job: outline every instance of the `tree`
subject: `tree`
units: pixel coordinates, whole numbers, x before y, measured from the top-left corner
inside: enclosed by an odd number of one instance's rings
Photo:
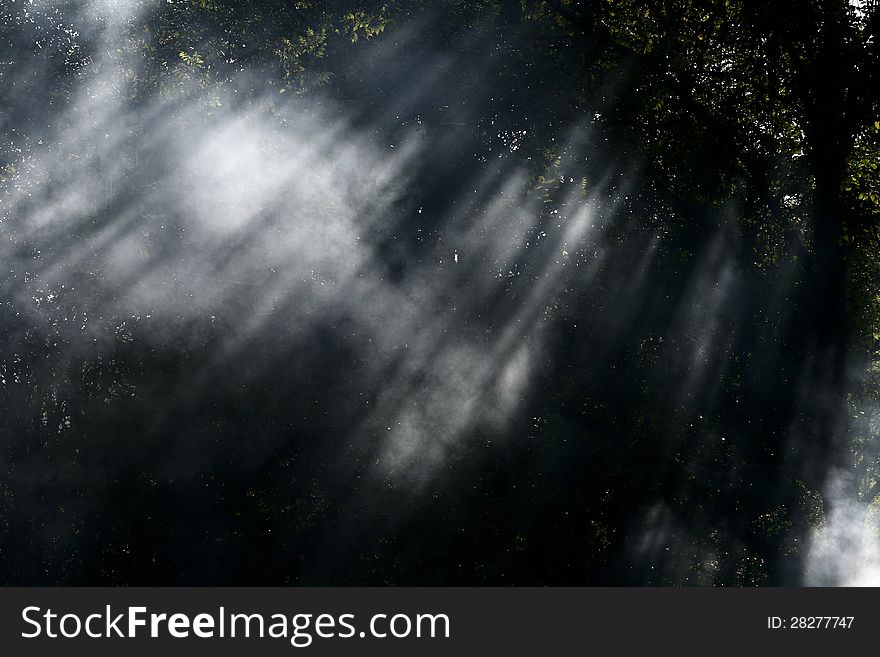
[[[191,572],[216,581],[238,581],[247,562],[254,580],[274,582],[270,564],[291,564],[284,581],[427,583],[798,583],[808,535],[824,521],[823,491],[832,466],[858,460],[867,500],[877,493],[876,426],[849,418],[879,398],[880,248],[877,3],[722,0],[498,0],[388,1],[190,0],[131,3],[131,14],[110,17],[98,4],[60,3],[44,13],[4,5],[0,25],[17,67],[4,96],[4,128],[14,136],[1,164],[4,254],[28,275],[3,282],[11,313],[0,321],[3,380],[25,382],[4,392],[12,413],[0,413],[3,429],[18,438],[5,453],[11,474],[0,512],[0,533],[29,537],[6,548],[3,580],[132,582],[151,576],[173,581]],[[344,137],[393,158],[401,144],[418,143],[403,180],[366,195],[356,242],[371,289],[356,283],[330,310],[316,301],[338,281],[285,261],[251,279],[230,281],[229,312],[137,328],[133,289],[166,266],[186,280],[206,260],[210,279],[221,279],[226,262],[275,225],[275,214],[293,213],[314,233],[322,232],[309,218],[345,199],[347,176],[371,178],[371,158],[332,168],[343,137],[300,152],[287,138],[301,114],[317,132],[338,120]],[[341,192],[265,199],[248,230],[211,251],[185,230],[166,241],[154,237],[190,209],[161,193],[188,172],[181,136],[243,125],[239,119],[264,121],[277,142],[218,156],[218,169],[230,159],[271,177],[259,156],[290,147],[289,160],[330,173]],[[523,370],[529,383],[503,427],[489,410],[448,443],[442,473],[412,490],[372,471],[376,446],[352,429],[371,425],[377,405],[390,416],[419,390],[439,390],[425,415],[444,425],[462,409],[442,401],[474,390],[476,409]],[[53,524],[70,540],[50,544],[30,530],[29,499],[63,500],[91,462],[105,467],[100,514],[79,509]],[[91,176],[112,180],[61,240],[29,229],[43,208],[72,213],[55,196]],[[413,335],[377,340],[350,306],[369,303],[376,289],[421,312]],[[76,307],[45,309],[39,275],[60,270],[76,278]],[[102,247],[133,235],[121,251],[142,264],[120,280],[105,276]],[[86,308],[95,342],[62,339],[58,329]],[[415,340],[428,344],[421,371],[396,388]],[[311,320],[290,333],[300,308],[284,300],[285,285],[310,290],[303,305]],[[282,320],[262,322],[255,300],[271,292],[282,299]],[[494,357],[442,367],[449,344],[459,352]],[[521,369],[508,335],[521,337],[534,359]],[[341,526],[352,544],[328,551],[321,540]],[[111,429],[125,435],[126,450],[110,453],[104,439]],[[873,373],[854,384],[849,373],[873,358]],[[214,352],[234,334],[247,353]],[[263,183],[245,169],[236,190]],[[100,110],[92,94],[118,110],[109,120]],[[85,522],[94,522],[94,538],[76,538]],[[271,248],[301,235],[272,234]],[[208,205],[219,190],[197,188]]]

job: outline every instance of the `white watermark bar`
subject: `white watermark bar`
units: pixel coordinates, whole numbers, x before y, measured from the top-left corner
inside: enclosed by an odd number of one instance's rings
[[[561,588],[0,588],[0,647],[6,655],[162,655],[278,655],[304,653],[312,655],[627,654],[666,646],[678,654],[704,654],[715,646],[733,649],[838,650],[868,648],[874,640],[878,597],[877,589]]]

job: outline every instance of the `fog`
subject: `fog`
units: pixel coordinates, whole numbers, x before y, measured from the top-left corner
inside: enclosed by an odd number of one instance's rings
[[[397,37],[366,48],[355,63],[396,93],[368,102],[320,91],[302,96],[259,83],[261,72],[243,67],[223,86],[168,72],[146,101],[126,92],[141,62],[115,47],[149,4],[102,1],[81,6],[31,2],[34,31],[89,44],[87,56],[71,46],[66,60],[80,66],[69,96],[44,104],[53,64],[38,52],[3,54],[5,176],[0,241],[3,278],[0,372],[4,409],[4,583],[81,582],[472,583],[578,583],[587,572],[598,581],[711,584],[751,562],[732,500],[740,491],[704,491],[703,468],[730,468],[730,478],[767,479],[767,471],[737,471],[750,437],[729,432],[720,379],[740,358],[742,308],[751,293],[738,265],[737,203],[721,209],[713,228],[684,267],[663,260],[664,230],[639,217],[640,162],[617,162],[590,118],[559,124],[552,190],[539,189],[518,144],[530,136],[510,119],[481,120],[495,98],[465,95],[460,72],[489,78],[504,64],[503,55],[447,52],[424,43],[426,22],[399,28]],[[877,519],[845,466],[835,466],[827,481],[805,484],[805,499],[824,491],[827,505],[793,562],[805,584],[878,584]],[[664,471],[682,451],[697,455],[645,505],[627,497],[645,484],[644,467]],[[625,413],[625,398],[656,389],[655,418],[643,421]],[[572,556],[613,542],[617,555],[588,566],[571,565]],[[777,310],[795,282],[781,275],[758,304]],[[580,385],[585,390],[574,412],[555,400]],[[621,426],[596,420],[619,403]],[[631,350],[657,367],[627,365]],[[647,423],[663,443],[635,436]],[[586,182],[583,162],[605,176]],[[266,554],[282,565],[259,565]]]

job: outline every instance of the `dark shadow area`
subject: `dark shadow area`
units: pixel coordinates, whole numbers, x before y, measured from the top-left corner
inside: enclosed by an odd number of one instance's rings
[[[757,147],[762,174],[741,125],[753,108],[726,109],[724,95],[707,117],[683,100],[682,76],[667,71],[596,17],[563,3],[365,5],[363,17],[343,2],[290,17],[284,3],[118,3],[113,11],[98,3],[43,3],[30,17],[3,9],[3,149],[0,236],[0,582],[5,584],[450,585],[785,585],[875,582],[880,570],[876,531],[877,339],[870,329],[876,282],[869,238],[826,237],[825,216],[841,214],[872,228],[877,217],[825,192],[810,156]],[[666,109],[654,104],[652,88],[671,85]],[[837,560],[854,558],[862,565],[845,575]]]

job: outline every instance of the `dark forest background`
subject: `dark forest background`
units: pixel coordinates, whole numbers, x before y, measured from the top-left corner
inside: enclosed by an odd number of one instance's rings
[[[880,583],[879,435],[880,429],[880,14],[877,2],[766,0],[353,1],[227,0],[19,2],[0,7],[0,581],[5,584],[183,584],[748,585]]]

